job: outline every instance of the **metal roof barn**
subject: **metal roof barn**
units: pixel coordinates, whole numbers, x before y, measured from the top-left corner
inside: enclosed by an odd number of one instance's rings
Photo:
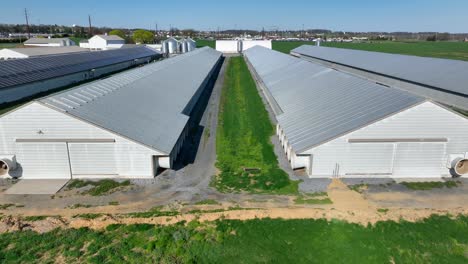
[[[136,47],[116,50],[88,52],[31,58],[19,60],[0,61],[0,88],[15,86],[27,83],[39,81],[61,76],[73,73],[131,60],[151,56],[159,54],[155,51],[144,47]]]
[[[244,52],[246,56],[279,107],[281,112],[277,116],[278,121],[294,150],[298,153],[328,141],[338,136],[366,125],[416,104],[421,103],[424,99],[405,92],[383,86],[357,77],[273,51],[265,48],[254,47]]]
[[[243,52],[252,72],[267,101],[275,114],[277,122],[277,135],[293,169],[305,168],[308,174],[313,176],[388,177],[437,177],[450,175],[450,165],[444,165],[454,157],[461,159],[468,155],[468,122],[466,118],[426,99],[403,90],[379,84],[368,79],[261,47],[254,47]]]
[[[199,100],[209,93],[221,61],[221,53],[209,48],[203,48],[195,51],[120,73],[33,101],[5,114],[0,117],[0,161],[10,165],[11,170],[0,171],[0,177],[13,176],[28,179],[53,178],[114,177],[137,178],[151,178],[155,176],[158,168],[171,168],[189,135],[198,124],[199,113],[203,111],[205,100]]]
[[[72,53],[90,51],[87,49],[81,48],[77,46],[65,46],[61,47],[46,47],[24,48],[5,48],[0,50],[0,59],[5,59],[24,58],[44,56]]]
[[[339,69],[348,70],[352,73],[360,74],[361,76],[385,83],[440,102],[450,105],[453,105],[468,110],[468,66],[468,62],[455,60],[422,57],[355,50],[304,45],[291,51],[291,54],[307,59],[307,58],[334,64],[329,66]],[[340,64],[349,68],[339,68]]]
[[[190,116],[183,112],[189,102],[200,88],[211,71],[219,60],[222,54],[212,49],[204,48],[199,50],[139,68],[127,71],[108,78],[80,86],[71,90],[53,95],[40,100],[43,103],[119,134],[135,140],[145,145],[168,154],[171,152]]]

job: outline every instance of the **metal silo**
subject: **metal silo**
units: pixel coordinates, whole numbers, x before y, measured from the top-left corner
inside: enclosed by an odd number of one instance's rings
[[[243,49],[243,42],[242,40],[238,40],[237,43],[237,51],[238,53],[242,53]]]
[[[196,43],[193,39],[189,38],[186,39],[186,40],[188,48],[188,51],[192,51],[196,49]]]
[[[179,42],[175,39],[171,37],[169,38],[164,42],[167,42],[168,46],[168,50],[169,54],[172,54],[177,53],[178,43]]]
[[[181,53],[185,53],[188,52],[188,44],[187,40],[183,39],[182,41],[181,39]]]
[[[169,53],[169,45],[167,41],[163,41],[162,44],[161,50],[164,55],[168,55]]]

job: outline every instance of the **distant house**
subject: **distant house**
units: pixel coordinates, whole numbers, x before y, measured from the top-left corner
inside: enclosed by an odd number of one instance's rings
[[[0,60],[17,59],[30,58],[34,57],[47,56],[55,55],[72,53],[88,51],[84,49],[77,46],[65,46],[63,47],[42,47],[20,48],[5,48],[0,50]]]
[[[36,46],[55,47],[68,46],[72,46],[76,45],[75,42],[68,38],[52,38],[48,37],[50,38],[31,38],[24,42],[23,44],[26,46]]]
[[[116,49],[121,48],[125,44],[125,40],[118,36],[114,35],[96,35],[89,39],[87,45],[88,43],[87,48],[94,50],[101,50]],[[86,44],[81,45],[81,43],[80,42],[80,47],[82,47],[86,46]]]

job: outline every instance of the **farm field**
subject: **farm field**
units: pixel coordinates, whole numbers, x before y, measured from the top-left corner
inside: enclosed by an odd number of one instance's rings
[[[207,46],[212,48],[215,49],[215,41],[213,40],[208,40],[198,39],[196,40],[197,48],[199,48]]]
[[[298,182],[291,181],[287,173],[280,169],[270,139],[274,133],[274,129],[264,105],[258,92],[254,81],[243,58],[238,56],[230,59],[226,70],[224,87],[221,96],[216,143],[217,161],[216,165],[220,171],[213,183],[215,187],[222,192],[231,191],[246,191],[263,193],[267,192],[276,193],[297,193]]]
[[[362,43],[330,43],[322,42],[322,46],[342,48],[361,50],[399,54],[451,59],[468,61],[468,43],[464,42],[432,42],[424,41],[402,42],[380,41],[382,42]],[[303,45],[314,45],[314,42],[300,41],[273,41],[272,46],[273,50],[279,51],[284,53],[288,53],[293,49]],[[215,41],[205,40],[198,40],[196,45],[200,47],[205,46],[215,47]]]
[[[7,48],[14,48],[22,44],[20,43],[0,43],[0,49]]]
[[[468,219],[465,215],[454,219],[447,216],[433,216],[420,222],[379,222],[372,226],[364,226],[336,220],[304,220],[258,219],[245,221],[235,220],[221,220],[201,223],[196,221],[166,226],[158,226],[147,224],[119,225],[110,225],[105,230],[97,231],[86,228],[74,229],[59,229],[41,234],[29,231],[0,234],[0,262],[5,263],[38,263],[61,262],[118,263],[122,262],[143,263],[326,263],[364,263],[464,263],[468,261],[466,253],[468,242]]]
[[[460,42],[394,42],[387,41],[383,42],[363,43],[322,43],[322,46],[331,47],[352,49],[398,54],[442,58],[460,60],[468,60],[468,43]],[[313,45],[313,42],[303,43],[305,42],[273,42],[273,49],[286,53],[295,48],[305,44]]]

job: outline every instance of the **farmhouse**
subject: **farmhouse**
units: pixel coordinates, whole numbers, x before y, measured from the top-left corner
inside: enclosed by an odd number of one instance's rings
[[[347,73],[261,47],[253,47],[244,53],[252,72],[271,107],[277,119],[277,134],[293,169],[304,168],[311,177],[332,176],[361,177],[433,177],[466,175],[468,171],[468,122],[467,118],[428,98],[371,81],[365,78]]]
[[[158,168],[171,168],[178,155],[185,140],[195,124],[192,118],[200,111],[200,99],[205,98],[207,89],[214,81],[222,54],[210,48],[203,48],[192,52],[124,72],[31,102],[0,117],[0,165],[2,174],[29,179],[34,178],[124,177],[135,178],[153,178]]]
[[[304,45],[291,51],[291,55],[299,57],[303,59],[315,62],[325,66],[358,75],[376,82],[407,91],[411,93],[437,101],[447,105],[454,106],[461,109],[468,110],[468,66],[468,62],[454,60],[392,54],[345,49],[312,46],[308,45]]]
[[[42,46],[55,47],[68,46],[72,46],[76,45],[75,42],[68,38],[52,38],[48,37],[50,38],[31,38],[24,42],[23,44],[26,46]]]
[[[72,53],[88,51],[87,50],[76,46],[65,46],[63,47],[45,47],[23,48],[5,48],[0,50],[0,60],[30,58],[34,57],[54,55]]]
[[[224,53],[241,53],[246,50],[252,47],[257,46],[261,46],[270,49],[272,49],[272,44],[271,40],[216,40],[216,50],[217,50]]]
[[[152,60],[161,56],[161,54],[151,49],[142,47],[115,50],[72,53],[49,56],[41,56],[17,60],[12,60],[0,61],[0,104],[19,100],[39,93],[84,81],[90,80],[106,74],[125,69],[137,65],[147,63]]]

